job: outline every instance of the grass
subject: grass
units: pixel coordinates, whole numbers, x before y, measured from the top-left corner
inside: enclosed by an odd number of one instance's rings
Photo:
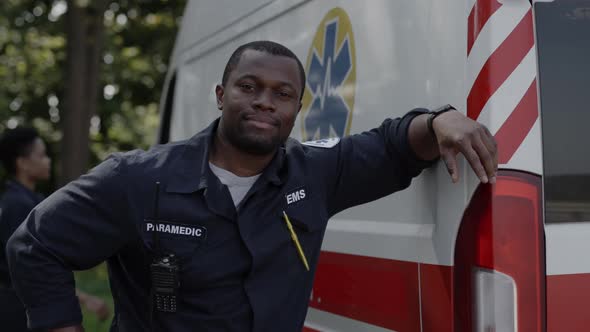
[[[109,331],[114,311],[113,302],[109,285],[107,269],[105,263],[103,263],[92,269],[75,273],[76,284],[77,288],[92,295],[100,297],[106,302],[110,309],[110,314],[109,318],[101,322],[94,314],[83,309],[83,325],[86,332],[107,332]]]

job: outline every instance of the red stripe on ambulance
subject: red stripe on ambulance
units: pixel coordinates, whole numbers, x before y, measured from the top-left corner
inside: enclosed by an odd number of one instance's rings
[[[418,274],[418,264],[413,262],[406,262],[379,258],[322,251],[319,261],[310,306],[317,309],[393,330],[407,332],[420,332],[420,318]]]
[[[588,331],[588,308],[590,308],[590,273],[578,274],[556,275],[547,276],[547,331],[554,332],[562,331],[577,332]]]
[[[422,312],[422,332],[452,332],[453,330],[453,292],[453,267],[420,263],[421,306]]]
[[[310,307],[377,326],[402,332],[449,332],[453,331],[452,318],[452,267],[363,256],[322,251],[319,262]],[[305,326],[304,332],[315,330]],[[420,328],[420,315],[424,324]]]
[[[500,8],[501,4],[497,1],[481,0],[477,0],[476,4],[472,9],[468,18],[468,54],[470,53],[474,43],[481,30],[490,17]]]
[[[524,140],[538,118],[537,103],[537,95],[536,80],[533,80],[529,88],[515,109],[508,118],[495,135],[498,145],[498,160],[500,164],[508,163],[520,145]]]

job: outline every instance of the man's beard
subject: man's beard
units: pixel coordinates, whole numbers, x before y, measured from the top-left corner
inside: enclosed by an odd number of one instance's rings
[[[284,143],[285,139],[282,139],[279,134],[272,136],[272,137],[248,133],[248,130],[239,125],[237,127],[231,128],[224,128],[225,135],[230,144],[236,147],[240,150],[247,153],[257,155],[267,155],[272,153]]]

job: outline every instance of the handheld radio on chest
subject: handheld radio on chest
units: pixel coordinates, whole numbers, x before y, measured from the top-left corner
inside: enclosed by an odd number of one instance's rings
[[[161,248],[159,236],[160,225],[159,222],[159,201],[160,183],[156,181],[156,188],[154,210],[154,230],[152,235],[154,254],[154,258],[150,266],[153,308],[161,312],[177,312],[177,297],[180,284],[179,275],[180,269],[178,261],[174,253],[166,252]]]

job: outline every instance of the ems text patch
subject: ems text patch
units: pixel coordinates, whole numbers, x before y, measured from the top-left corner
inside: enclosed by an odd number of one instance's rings
[[[286,200],[288,205],[301,201],[307,198],[306,188],[299,188],[285,195]]]

